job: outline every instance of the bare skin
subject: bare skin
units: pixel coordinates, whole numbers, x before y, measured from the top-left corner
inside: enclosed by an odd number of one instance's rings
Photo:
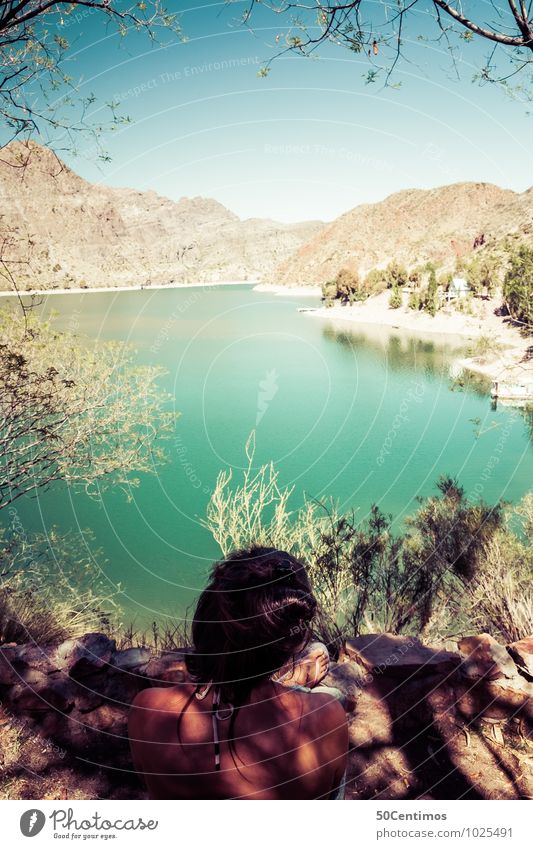
[[[129,737],[134,764],[138,772],[143,774],[150,797],[154,799],[297,799],[326,798],[338,787],[346,767],[348,736],[345,714],[339,702],[328,694],[297,691],[268,680],[255,687],[248,703],[239,709],[231,729],[232,747],[228,742],[230,721],[218,721],[221,753],[221,771],[214,771],[213,729],[211,716],[212,696],[210,692],[202,702],[195,698],[195,686],[191,684],[145,690],[136,697],[129,716]],[[182,718],[178,732],[178,719],[183,710]]]

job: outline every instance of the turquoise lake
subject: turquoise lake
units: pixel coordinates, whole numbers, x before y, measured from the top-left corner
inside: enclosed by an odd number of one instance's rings
[[[244,286],[217,287],[50,296],[39,310],[48,315],[53,308],[55,326],[72,329],[91,340],[123,339],[134,346],[138,363],[164,366],[167,373],[160,384],[175,397],[175,409],[181,413],[168,446],[169,462],[154,475],[144,476],[130,503],[121,490],[105,492],[99,502],[60,486],[16,504],[27,529],[73,529],[79,536],[80,552],[85,544],[83,529],[91,528],[102,553],[97,560],[111,583],[122,582],[125,619],[143,623],[168,615],[182,615],[202,587],[210,564],[219,551],[200,523],[219,470],[232,467],[236,481],[245,463],[244,445],[252,429],[256,431],[256,465],[272,460],[280,471],[282,484],[295,485],[294,507],[307,495],[317,499],[335,496],[342,508],[355,508],[363,520],[373,502],[394,515],[397,524],[417,507],[416,496],[432,494],[439,474],[455,475],[468,493],[477,493],[492,504],[500,498],[515,502],[532,487],[533,465],[530,430],[524,415],[509,408],[492,409],[490,397],[474,386],[454,390],[449,374],[450,362],[463,351],[467,341],[444,336],[431,339],[385,328],[333,322],[298,312],[298,307],[317,306],[315,299],[276,296]]]

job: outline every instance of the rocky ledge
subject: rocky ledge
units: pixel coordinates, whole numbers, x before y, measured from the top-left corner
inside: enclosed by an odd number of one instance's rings
[[[325,682],[342,690],[349,698],[350,755],[347,798],[364,799],[532,798],[533,792],[533,637],[505,646],[485,634],[462,638],[454,651],[423,645],[418,638],[377,633],[346,641]],[[130,703],[140,690],[150,686],[166,686],[186,680],[185,650],[157,654],[144,647],[117,650],[115,643],[103,634],[89,635],[57,645],[7,645],[0,647],[0,698],[3,711],[44,740],[51,750],[64,752],[83,769],[89,762],[106,775],[107,785],[113,787],[114,776],[132,773],[127,740],[127,715]],[[121,793],[137,797],[143,792],[133,785]],[[0,726],[0,750],[4,731]]]

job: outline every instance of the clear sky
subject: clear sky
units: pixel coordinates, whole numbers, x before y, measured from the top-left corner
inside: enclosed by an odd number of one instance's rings
[[[425,188],[466,180],[487,181],[522,192],[533,184],[533,119],[522,102],[510,98],[495,87],[471,82],[477,63],[487,52],[486,43],[462,44],[461,80],[454,74],[443,45],[416,42],[427,23],[423,4],[406,38],[412,42],[411,63],[401,62],[396,73],[397,89],[365,84],[368,61],[340,47],[326,46],[315,60],[292,57],[276,60],[267,79],[256,74],[275,50],[275,35],[284,29],[280,17],[261,10],[253,33],[235,23],[245,3],[196,3],[168,0],[168,10],[182,12],[181,23],[189,42],[151,47],[146,38],[135,35],[121,43],[93,13],[70,23],[63,33],[74,43],[68,70],[80,83],[80,94],[95,93],[98,103],[116,98],[132,121],[104,140],[113,162],[98,164],[89,141],[80,144],[79,156],[62,155],[70,166],[88,180],[112,185],[154,190],[174,199],[198,195],[215,198],[242,217],[269,217],[286,221],[314,218],[329,220],[360,203],[378,201],[397,190],[413,187]]]

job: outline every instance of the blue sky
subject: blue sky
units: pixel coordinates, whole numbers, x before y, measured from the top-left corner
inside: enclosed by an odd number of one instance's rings
[[[132,122],[103,140],[113,160],[105,165],[98,162],[90,139],[80,143],[78,157],[61,154],[71,167],[90,181],[156,191],[173,199],[200,195],[215,198],[242,217],[270,217],[286,221],[314,218],[328,220],[361,203],[378,201],[397,190],[413,187],[426,188],[463,180],[487,181],[522,192],[533,184],[532,120],[523,104],[489,85],[482,87],[471,82],[476,65],[487,53],[486,43],[462,44],[461,79],[457,80],[442,45],[418,43],[415,36],[427,27],[427,15],[420,13],[405,37],[412,42],[411,63],[400,62],[394,80],[402,85],[397,89],[365,84],[368,61],[339,47],[327,46],[316,60],[289,57],[276,60],[267,79],[258,78],[257,71],[273,53],[276,34],[283,30],[283,20],[266,10],[259,12],[254,33],[234,23],[245,4],[191,4],[169,0],[168,9],[182,11],[181,23],[189,42],[151,47],[145,37],[134,35],[123,42],[104,27],[98,15],[88,15],[67,27],[64,34],[73,42],[68,70],[79,81],[80,94],[95,93],[99,103],[116,98]]]

